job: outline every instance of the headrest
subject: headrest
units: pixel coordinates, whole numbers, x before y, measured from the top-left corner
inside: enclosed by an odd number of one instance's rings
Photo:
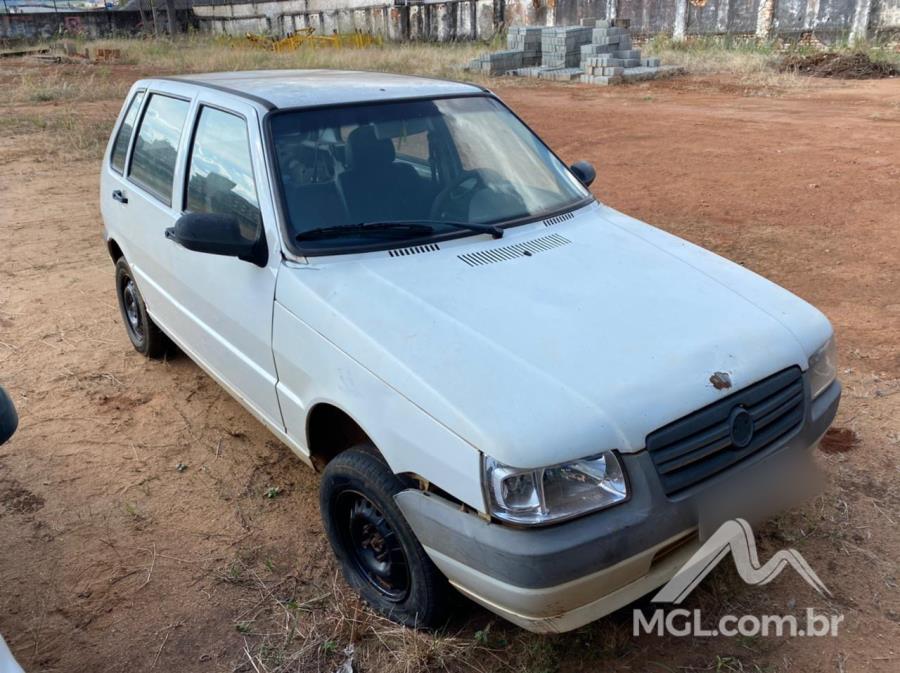
[[[395,158],[395,151],[391,139],[377,139],[373,125],[366,125],[357,128],[351,132],[347,140],[347,162],[350,169],[369,169],[373,167],[382,166],[392,163]]]

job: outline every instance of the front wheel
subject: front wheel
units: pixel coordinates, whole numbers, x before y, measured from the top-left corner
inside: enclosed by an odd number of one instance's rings
[[[448,585],[420,544],[394,501],[394,495],[403,489],[403,485],[379,456],[368,446],[361,446],[343,452],[330,462],[324,471],[320,487],[320,506],[326,533],[347,581],[374,610],[392,620],[407,626],[430,627],[439,625],[445,618],[448,607]]]

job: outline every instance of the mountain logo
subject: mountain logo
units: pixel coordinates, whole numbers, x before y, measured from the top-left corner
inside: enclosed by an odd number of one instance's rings
[[[786,566],[790,566],[812,587],[820,594],[830,596],[831,593],[798,551],[791,549],[780,550],[762,566],[759,561],[753,532],[748,522],[740,518],[724,522],[659,592],[652,598],[652,602],[680,604],[718,563],[731,551],[737,572],[746,583],[752,585],[764,585],[776,578]]]

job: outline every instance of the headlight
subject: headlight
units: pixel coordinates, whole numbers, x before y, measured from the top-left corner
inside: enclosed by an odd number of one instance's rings
[[[551,467],[536,469],[520,469],[507,466],[489,457],[484,458],[484,482],[492,515],[504,521],[521,524],[540,525],[571,518],[615,504],[626,499],[627,489],[623,468],[613,452],[607,451],[597,456]]]
[[[812,398],[816,398],[821,393],[836,379],[837,361],[836,342],[833,335],[828,341],[809,358],[809,367],[810,385]]]

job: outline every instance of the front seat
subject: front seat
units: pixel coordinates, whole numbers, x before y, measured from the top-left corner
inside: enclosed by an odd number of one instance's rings
[[[411,165],[395,162],[395,150],[392,141],[387,138],[378,138],[372,125],[358,127],[348,135],[346,150],[347,169],[338,176],[338,184],[352,222],[356,223],[391,220],[400,220],[427,217],[418,198],[421,192],[421,180]]]

